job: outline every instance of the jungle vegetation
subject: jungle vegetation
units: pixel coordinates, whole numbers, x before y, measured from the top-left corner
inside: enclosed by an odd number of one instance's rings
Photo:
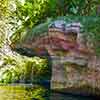
[[[3,45],[11,43],[11,42],[14,43],[20,42],[26,38],[24,37],[31,36],[35,36],[41,34],[47,30],[49,23],[50,23],[54,20],[58,19],[62,19],[66,21],[66,22],[79,21],[84,25],[83,32],[83,33],[87,33],[84,35],[89,38],[94,45],[96,44],[95,49],[95,50],[98,56],[100,53],[100,27],[99,7],[100,1],[98,0],[0,0],[0,47],[3,48]],[[20,56],[16,55],[16,57],[11,57],[4,55],[3,54],[2,60],[3,58],[3,62],[0,66],[0,70],[1,69],[5,66],[13,66],[9,70],[5,68],[4,74],[1,73],[0,75],[2,76],[0,80],[2,82],[7,83],[18,80],[18,78],[20,74],[23,76],[23,74],[27,74],[19,71],[20,72],[16,73],[17,69],[21,66],[23,66],[23,71],[25,67],[26,69],[27,67],[27,63],[29,63],[30,67],[34,67],[32,66],[31,66],[37,58],[22,57],[20,54]],[[38,69],[41,73],[41,66],[43,65],[44,67],[47,66],[47,63],[43,64],[45,65],[41,64],[39,65],[35,63],[35,65],[40,69]],[[12,78],[16,76],[16,80]],[[19,58],[21,62],[18,61]],[[15,72],[15,74],[11,74],[14,72]],[[13,67],[16,66],[18,67]],[[43,62],[44,63],[44,59]]]
[[[48,80],[50,79],[50,75],[48,61],[46,58],[35,57],[31,57],[23,56],[15,52],[11,55],[7,52],[9,52],[8,48],[2,49],[7,45],[8,45],[12,43],[20,43],[26,39],[26,37],[31,38],[29,37],[38,36],[40,35],[48,30],[48,25],[53,21],[58,19],[62,19],[66,21],[68,23],[75,21],[80,21],[83,26],[82,31],[85,37],[91,41],[95,46],[94,47],[95,50],[97,55],[100,55],[100,4],[100,0],[0,0],[0,85],[4,84],[17,83],[23,82],[26,83],[32,83],[39,82],[42,80]],[[27,89],[30,91],[26,91],[22,86],[18,88],[19,87],[14,87],[14,89],[9,88],[9,86],[6,87],[0,87],[1,90],[7,90],[7,93],[11,92],[9,89],[17,91],[21,90],[24,96],[25,96],[26,94],[27,98],[34,97],[33,99],[40,100],[48,100],[44,98],[45,97],[49,94],[47,90],[41,87],[33,89]],[[13,92],[16,93],[18,92]]]

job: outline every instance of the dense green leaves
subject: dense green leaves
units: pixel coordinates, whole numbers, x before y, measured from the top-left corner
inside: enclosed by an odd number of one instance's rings
[[[49,2],[48,4],[49,0],[48,1],[46,0],[34,0],[36,1],[32,0],[25,0],[27,1],[23,4],[19,2],[21,1],[16,0],[16,7],[17,7],[14,13],[17,19],[22,21],[22,25],[26,28],[26,27],[31,28],[35,25],[42,21],[43,21],[43,19],[47,17],[47,14],[49,10],[48,8]]]
[[[9,23],[14,27],[11,29],[15,29],[13,31],[13,37],[12,35],[11,40],[13,40],[13,42],[16,42],[20,40],[23,40],[26,35],[30,37],[31,35],[31,33],[37,34],[39,32],[35,33],[37,32],[31,32],[35,29],[32,29],[37,25],[44,22],[49,18],[56,18],[58,16],[75,15],[87,15],[85,16],[90,15],[96,15],[97,6],[100,2],[97,0],[90,0],[92,1],[88,0],[23,0],[24,2],[17,0],[15,0],[16,9],[13,11],[11,16],[13,20]],[[42,30],[42,28],[41,27],[41,30],[40,29],[36,31],[40,31]],[[47,30],[45,29],[43,27],[43,30]]]
[[[12,12],[11,18],[12,18],[11,22],[10,23],[13,27],[12,29],[14,30],[13,33],[15,36],[12,38],[14,38],[13,41],[15,38],[15,42],[16,41],[20,39],[21,36],[21,38],[24,37],[25,34],[27,33],[31,33],[32,28],[38,24],[45,21],[47,18],[48,20],[48,15],[51,14],[50,11],[50,5],[49,7],[50,3],[50,0],[34,0],[36,1],[32,0],[25,0],[25,2],[23,3],[19,2],[21,1],[15,0],[16,2],[15,1],[16,6],[16,10]]]
[[[96,15],[97,5],[100,4],[100,2],[97,0],[52,0],[53,3],[52,4],[53,11],[55,11],[55,15],[58,16],[73,15]]]
[[[32,37],[36,37],[42,35],[46,35],[47,33],[48,29],[48,25],[51,23],[52,19],[53,18],[48,18],[46,22],[40,24],[31,29],[32,30],[27,29],[26,32],[21,32],[25,29],[22,29],[22,31],[19,30],[14,33],[10,38],[10,40],[13,42],[11,43],[16,43],[14,44],[19,43],[25,41],[27,39],[31,39]],[[45,32],[46,34],[44,34]]]
[[[99,1],[95,0],[70,0],[72,1],[68,0],[34,0],[36,1],[32,0],[23,0],[26,2],[21,3],[21,1],[17,0],[15,0],[16,9],[12,14],[11,16],[15,18],[14,22],[13,23],[14,25],[15,22],[16,26],[12,25],[16,28],[14,32],[14,33],[19,34],[24,34],[28,29],[28,32],[35,26],[38,24],[42,23],[43,22],[49,17],[54,18],[58,16],[75,15],[96,15],[97,4],[99,4]]]
[[[0,0],[0,17],[6,15],[7,15],[8,11],[8,8],[9,0]]]
[[[51,19],[55,20],[56,19],[62,19],[67,21],[65,22],[69,22],[78,21],[82,23],[84,27],[83,29],[86,37],[93,42],[94,45],[97,45],[94,47],[97,54],[100,54],[100,27],[100,19],[99,17],[84,17],[80,16],[78,17],[66,16],[69,15],[92,15],[96,16],[96,12],[97,6],[100,2],[99,0],[22,0],[25,2],[23,2],[20,0],[10,0],[0,0],[0,48],[7,38],[6,37],[6,30],[8,34],[10,34],[6,26],[7,25],[8,27],[8,22],[9,20],[9,24],[12,25],[11,31],[12,29],[13,34],[11,37],[11,41],[15,43],[20,40],[26,39],[24,38],[27,37],[29,38],[33,36],[37,36],[43,33],[44,32],[46,32],[49,24],[52,20]],[[4,56],[3,58],[4,62],[2,66],[1,64],[0,74],[1,82],[6,83],[14,82],[18,80],[24,79],[24,77],[26,77],[25,80],[26,80],[30,77],[31,69],[34,68],[33,72],[37,75],[33,78],[39,79],[37,77],[44,75],[46,69],[46,74],[47,72],[47,64],[44,60],[41,62],[37,62],[33,60],[37,60],[38,61],[41,59],[39,58],[28,58],[20,56],[21,57],[12,57],[8,56],[6,57]],[[9,2],[13,2],[10,5],[13,5],[13,11],[9,5]],[[67,17],[62,17],[58,18],[58,16],[65,16]],[[7,22],[5,21],[8,20]],[[42,23],[44,24],[39,24]],[[46,21],[47,19],[47,23]],[[28,68],[29,66],[29,70]]]
[[[1,48],[4,43],[6,35],[6,22],[7,22],[6,18],[8,14],[9,10],[8,9],[8,4],[9,0],[0,0],[0,46]]]

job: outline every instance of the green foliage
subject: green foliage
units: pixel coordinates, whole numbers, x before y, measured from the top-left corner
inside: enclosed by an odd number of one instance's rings
[[[26,0],[26,1],[23,5],[19,2],[18,1],[18,0],[16,2],[16,4],[17,8],[15,12],[16,16],[21,20],[22,20],[23,23],[22,24],[30,28],[34,26],[36,23],[37,25],[37,22],[41,21],[43,17],[47,17],[45,15],[48,10],[48,1],[46,0],[34,0],[36,1],[30,0]]]
[[[96,0],[51,0],[51,6],[50,6],[52,10],[52,15],[50,16],[56,15],[54,16],[58,16],[73,15],[96,15],[97,5],[100,4],[100,1]]]
[[[50,5],[49,7],[50,3],[50,0],[34,0],[36,1],[32,0],[25,0],[24,4],[23,2],[22,4],[21,1],[15,0],[16,10],[12,12],[11,16],[10,16],[12,20],[11,19],[10,24],[14,27],[12,28],[13,32],[13,35],[14,33],[13,37],[12,37],[15,42],[18,40],[22,40],[24,38],[24,35],[29,34],[30,36],[33,27],[40,23],[46,21],[44,20],[48,19],[48,15],[50,14],[50,7],[49,9]],[[21,37],[22,39],[20,39]]]
[[[6,26],[6,21],[7,23],[6,18],[9,12],[8,8],[8,4],[9,0],[0,0],[0,46],[1,48],[4,43],[6,36],[6,28],[5,30]]]
[[[1,29],[0,30],[0,49],[4,44],[5,38],[5,34],[4,34],[1,32],[5,30]],[[0,26],[1,26],[1,25],[0,24]]]
[[[49,76],[47,75],[48,71],[48,64],[46,59],[42,59],[38,57],[36,57],[30,58],[18,55],[16,56],[3,56],[2,59],[3,63],[4,64],[0,65],[0,83],[11,83],[19,81],[20,83],[20,79],[22,82],[22,80],[26,82],[32,82],[32,80],[35,80],[36,82],[36,79],[45,79]],[[46,75],[47,77],[44,76]]]
[[[53,18],[48,18],[47,21],[36,26],[30,30],[27,29],[27,31],[23,33],[23,32],[19,30],[14,33],[10,38],[10,39],[12,42],[13,43],[17,43],[25,41],[26,39],[30,39],[37,36],[46,35],[47,33],[48,29],[48,25],[51,23],[52,19]],[[24,30],[23,28],[22,30]],[[44,34],[45,32],[46,34]]]
[[[11,18],[14,19],[11,23],[13,27],[12,29],[16,29],[14,31],[15,38],[12,39],[16,41],[20,39],[20,37],[24,37],[27,34],[31,35],[31,30],[37,25],[46,21],[48,17],[49,18],[56,18],[58,16],[75,15],[96,15],[97,4],[99,4],[100,2],[96,0],[90,0],[92,1],[88,0],[34,0],[36,1],[32,0],[25,0],[24,4],[23,2],[22,4],[21,1],[17,0],[15,0],[16,10],[12,12]]]
[[[16,3],[16,10],[12,13],[13,15],[12,14],[13,18],[15,15],[17,22],[21,21],[22,25],[21,23],[22,26],[20,28],[16,27],[17,29],[18,30],[23,27],[25,28],[29,28],[30,29],[36,25],[37,24],[41,22],[45,19],[46,19],[47,15],[48,11],[49,13],[49,7],[48,9],[49,5],[48,7],[49,3],[49,0],[48,1],[46,0],[34,0],[36,1],[32,0],[26,0],[24,4],[23,5],[20,1],[16,0],[15,5]]]
[[[4,16],[8,14],[8,10],[9,0],[0,0],[0,17]]]

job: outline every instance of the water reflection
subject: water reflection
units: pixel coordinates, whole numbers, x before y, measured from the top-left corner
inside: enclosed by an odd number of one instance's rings
[[[52,91],[46,87],[45,87],[41,85],[36,85],[26,84],[28,85],[24,84],[21,84],[17,85],[19,84],[15,85],[16,84],[12,85],[0,86],[0,100],[96,100],[91,97],[87,97],[76,95],[66,94],[54,92],[50,92]]]
[[[49,89],[42,87],[44,86],[34,85],[36,86],[28,85],[24,85],[20,84],[22,85],[10,85],[6,86],[8,85],[4,86],[0,86],[0,100],[49,100],[50,94],[50,93]]]

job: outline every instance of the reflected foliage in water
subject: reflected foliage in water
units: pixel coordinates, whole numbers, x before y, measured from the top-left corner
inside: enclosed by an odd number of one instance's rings
[[[35,86],[33,87],[21,85],[13,86],[9,85],[11,86],[0,86],[0,100],[49,100],[49,98],[50,92],[49,94],[50,91],[42,86]]]
[[[23,84],[21,85],[12,85],[0,86],[0,100],[96,100],[91,97],[87,97],[78,95],[67,94],[61,93],[53,92],[52,93],[50,89],[43,87],[45,86],[37,85],[34,86],[30,85]]]

